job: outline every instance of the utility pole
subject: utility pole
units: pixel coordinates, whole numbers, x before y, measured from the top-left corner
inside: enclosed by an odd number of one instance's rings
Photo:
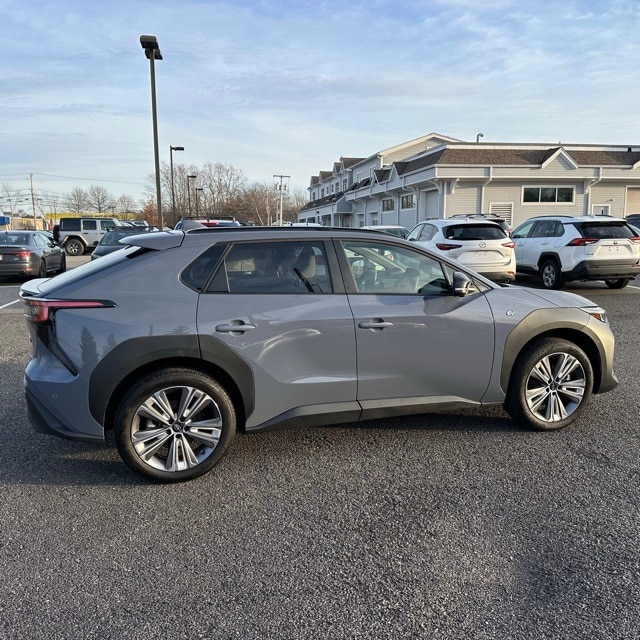
[[[273,174],[273,177],[279,179],[279,183],[275,184],[275,188],[279,193],[279,200],[278,219],[277,226],[283,226],[283,199],[284,193],[287,189],[287,185],[284,183],[284,179],[288,179],[292,176],[287,175],[277,174]]]

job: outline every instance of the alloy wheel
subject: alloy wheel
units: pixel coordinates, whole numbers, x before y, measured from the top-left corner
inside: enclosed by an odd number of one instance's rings
[[[577,410],[583,400],[587,381],[586,373],[580,361],[574,356],[568,353],[553,353],[542,358],[532,369],[526,381],[526,403],[528,408],[535,417],[545,422],[550,423],[564,420]]]
[[[220,409],[211,396],[199,389],[189,386],[164,387],[144,400],[135,413],[131,430],[131,442],[141,462],[157,470],[168,472],[177,472],[192,469],[207,460],[213,453],[220,439],[223,425]]]

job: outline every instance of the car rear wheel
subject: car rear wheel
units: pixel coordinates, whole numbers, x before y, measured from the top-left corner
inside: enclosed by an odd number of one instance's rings
[[[605,283],[608,288],[615,289],[620,289],[626,287],[630,281],[630,279],[623,278],[621,279],[613,279],[605,280]]]
[[[37,278],[46,278],[47,276],[47,266],[45,261],[41,260],[39,267],[38,274]]]
[[[58,273],[62,273],[66,271],[66,257],[64,253],[62,253],[60,262],[60,266],[58,270]]]
[[[553,260],[547,260],[540,266],[539,273],[540,281],[543,287],[547,289],[558,289],[562,287],[563,283],[562,274],[557,261]]]
[[[517,423],[527,427],[542,430],[555,430],[567,426],[579,417],[590,397],[593,386],[593,368],[585,352],[574,343],[559,338],[544,338],[534,342],[523,351],[514,365],[505,402],[505,409]]]
[[[114,428],[117,448],[123,460],[138,474],[152,480],[165,483],[186,481],[205,474],[220,461],[235,436],[236,417],[233,405],[225,389],[212,378],[198,371],[180,368],[168,368],[145,375],[125,394],[116,412]]]
[[[84,244],[79,240],[75,239],[71,239],[65,243],[65,250],[68,255],[74,256],[78,256],[83,254],[85,249]]]

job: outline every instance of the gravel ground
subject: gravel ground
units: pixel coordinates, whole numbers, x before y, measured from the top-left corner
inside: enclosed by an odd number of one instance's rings
[[[608,309],[618,341],[617,369],[621,384],[614,392],[595,398],[580,423],[558,433],[534,433],[516,429],[500,407],[347,425],[238,436],[222,464],[202,479],[181,485],[153,486],[136,477],[120,462],[111,440],[105,447],[67,441],[35,433],[27,422],[21,387],[28,342],[19,309],[0,312],[0,491],[0,638],[60,639],[381,638],[640,638],[640,478],[638,432],[638,290],[624,293],[600,292],[597,301]]]

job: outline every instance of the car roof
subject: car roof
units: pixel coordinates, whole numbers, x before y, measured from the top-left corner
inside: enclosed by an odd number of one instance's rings
[[[380,234],[378,231],[339,227],[327,227],[259,226],[243,226],[235,227],[221,226],[208,228],[197,228],[186,230],[159,231],[152,233],[144,232],[131,236],[127,236],[127,244],[138,247],[159,250],[179,247],[183,242],[204,243],[210,243],[213,238],[229,241],[235,240],[239,238],[251,240],[268,239],[291,239],[306,237],[315,239],[332,237],[345,238],[363,237],[372,238],[379,242],[407,242],[403,239],[392,235]]]
[[[451,218],[441,219],[428,219],[420,223],[425,222],[444,227],[454,225],[471,225],[476,226],[480,225],[489,226],[496,226],[501,228],[499,224],[494,220],[483,218],[474,218],[470,219],[465,217],[458,218],[452,217]]]
[[[565,214],[547,214],[549,215],[535,216],[527,219],[522,224],[532,221],[539,220],[557,220],[564,223],[581,222],[626,222],[625,218],[622,218],[604,215],[591,216],[587,215],[573,216]]]

